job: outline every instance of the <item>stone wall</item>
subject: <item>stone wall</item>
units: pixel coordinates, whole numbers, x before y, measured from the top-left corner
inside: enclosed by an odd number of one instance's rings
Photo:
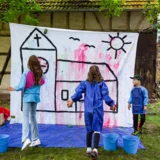
[[[39,26],[70,29],[81,30],[103,31],[117,31],[138,32],[143,30],[149,27],[149,25],[146,18],[143,16],[142,12],[133,12],[129,11],[131,12],[125,12],[119,17],[106,18],[103,12],[45,12],[37,14],[37,15],[39,22]],[[10,46],[10,38],[9,25],[7,24],[2,24],[2,22],[0,22],[0,73],[1,71],[5,61],[6,56]],[[0,86],[0,92],[2,92],[2,89],[7,87],[10,83],[10,76],[9,74],[5,74],[1,85]],[[10,62],[7,69],[8,73],[10,70]]]

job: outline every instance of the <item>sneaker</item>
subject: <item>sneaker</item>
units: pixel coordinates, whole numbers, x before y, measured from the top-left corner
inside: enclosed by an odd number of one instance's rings
[[[39,146],[41,143],[39,139],[38,139],[34,141],[33,140],[29,147]]]
[[[94,151],[92,151],[91,154],[91,156],[93,160],[97,160],[98,154],[98,152]]]
[[[133,132],[132,135],[136,135],[135,136],[139,134],[139,130],[138,132],[137,130]]]
[[[91,157],[91,152],[89,151],[87,151],[86,154],[87,157]]]
[[[28,139],[27,138],[25,142],[24,142],[22,147],[21,150],[22,151],[27,148],[28,148],[28,147],[31,143],[32,142]]]

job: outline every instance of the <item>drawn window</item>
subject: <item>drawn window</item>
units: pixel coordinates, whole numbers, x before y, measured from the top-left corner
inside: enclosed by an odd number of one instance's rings
[[[61,93],[61,99],[65,101],[67,101],[69,98],[69,91],[67,90],[62,90]]]

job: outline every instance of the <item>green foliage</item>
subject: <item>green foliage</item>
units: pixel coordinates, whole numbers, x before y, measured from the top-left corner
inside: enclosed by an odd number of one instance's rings
[[[114,16],[120,16],[124,9],[123,10],[123,6],[122,6],[125,1],[123,0],[101,0],[101,4],[100,11],[105,11],[105,15],[109,17]]]
[[[17,0],[0,0],[0,5],[3,6],[5,2],[7,5],[8,3],[8,9],[6,10],[2,10],[4,11],[0,12],[0,16],[3,22],[17,22],[17,19],[21,16],[25,17],[24,18],[24,21],[23,19],[22,23],[29,24],[37,24],[38,22],[38,20],[33,16],[33,12],[34,13],[38,11],[41,11],[41,7],[36,3],[36,0],[19,0],[21,1]]]
[[[144,14],[147,18],[149,23],[151,24],[155,24],[157,20],[157,18],[160,13],[160,0],[157,0],[155,1],[159,3],[157,5],[153,5],[153,1],[151,0],[146,0],[146,4],[145,4],[143,12]],[[159,25],[153,25],[154,28],[159,28]]]
[[[158,84],[160,83],[156,84],[155,89],[155,94],[156,98],[159,98],[160,100],[160,84]]]
[[[160,100],[159,100],[155,103],[153,103],[148,105],[149,111],[147,112],[155,114],[160,114]]]

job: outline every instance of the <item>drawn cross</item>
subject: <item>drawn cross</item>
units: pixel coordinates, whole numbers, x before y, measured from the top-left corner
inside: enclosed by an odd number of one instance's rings
[[[37,36],[33,38],[36,40],[37,40],[37,45],[39,48],[39,40],[42,38],[38,36],[38,34],[35,35]]]

